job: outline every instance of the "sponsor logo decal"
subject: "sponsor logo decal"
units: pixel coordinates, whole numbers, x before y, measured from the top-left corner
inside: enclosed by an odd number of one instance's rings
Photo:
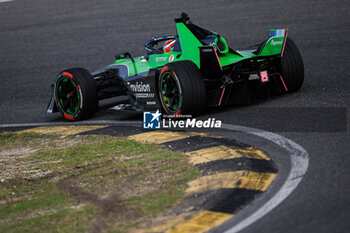
[[[271,45],[275,46],[278,45],[282,45],[282,41],[276,41],[272,39],[271,41]]]
[[[213,50],[211,49],[201,49],[201,52],[213,52]]]
[[[214,118],[210,118],[202,120],[203,119],[198,119],[194,118],[193,119],[191,115],[181,115],[174,117],[176,116],[168,115],[163,115],[162,120],[161,119],[161,114],[159,110],[155,111],[157,112],[144,112],[143,124],[143,128],[146,129],[153,129],[168,128],[166,129],[175,128],[181,128],[179,129],[188,128],[221,128],[222,122],[221,120],[218,120]]]
[[[161,114],[158,109],[157,111],[148,112],[144,112],[143,115],[143,128],[146,129],[159,129],[161,126]]]
[[[156,62],[161,62],[162,60],[164,63],[167,59],[167,57],[156,57]]]
[[[130,85],[130,89],[134,92],[150,92],[151,89],[149,84],[143,84],[141,81],[140,83],[136,82],[136,84],[132,84]]]
[[[135,93],[135,97],[138,98],[154,98],[155,94],[153,93]]]
[[[259,74],[250,74],[249,79],[250,80],[259,80],[260,79],[258,75]]]
[[[174,59],[174,55],[171,55],[169,58],[169,62],[172,62]]]
[[[146,101],[146,104],[149,105],[156,105],[156,101]]]

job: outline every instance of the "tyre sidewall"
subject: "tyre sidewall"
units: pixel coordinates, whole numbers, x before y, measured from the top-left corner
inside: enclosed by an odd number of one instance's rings
[[[206,96],[205,90],[204,81],[198,68],[192,61],[183,61],[173,62],[164,66],[161,71],[158,82],[158,89],[160,100],[162,104],[163,109],[166,113],[171,115],[182,114],[198,114],[204,109]],[[171,113],[166,110],[165,104],[162,98],[161,87],[161,82],[163,75],[167,72],[172,73],[179,85],[182,97],[182,101],[181,106],[176,113]]]
[[[167,115],[176,115],[181,113],[181,109],[183,108],[183,102],[184,96],[183,98],[182,84],[174,70],[173,70],[171,66],[167,65],[165,66],[164,66],[159,77],[158,85],[159,95],[159,96],[161,99],[160,103],[161,102],[163,109]],[[179,94],[182,95],[182,100],[181,105],[177,111],[173,113],[168,111],[168,109],[165,105],[163,98],[162,100],[161,85],[162,77],[169,72],[174,78],[178,85],[179,90]]]
[[[282,77],[284,80],[285,84],[288,89],[288,92],[292,92],[296,91],[300,89],[303,83],[304,79],[304,67],[302,57],[299,50],[293,40],[289,38],[287,38],[284,56],[281,59],[281,63]]]
[[[73,68],[61,72],[57,77],[54,86],[54,93],[56,101],[56,104],[65,119],[72,121],[85,119],[90,116],[96,111],[97,107],[97,98],[95,81],[92,79],[91,75],[87,70],[80,68]],[[67,114],[62,108],[57,99],[57,84],[59,80],[66,77],[71,78],[77,88],[80,99],[79,108],[77,112],[73,115]]]

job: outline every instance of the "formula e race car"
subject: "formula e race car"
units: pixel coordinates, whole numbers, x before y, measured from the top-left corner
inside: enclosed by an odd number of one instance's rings
[[[225,39],[217,33],[203,28],[191,22],[187,14],[182,13],[181,17],[175,19],[177,34],[172,36],[154,37],[145,43],[146,55],[133,58],[130,53],[117,54],[114,63],[92,73],[82,68],[74,68],[65,70],[56,77],[53,87],[53,94],[47,109],[48,114],[60,111],[67,120],[80,120],[92,116],[98,109],[99,100],[120,96],[128,96],[129,103],[121,105],[120,109],[151,111],[160,109],[166,114],[176,116],[183,114],[197,114],[209,106],[218,106],[242,103],[249,103],[252,99],[264,96],[276,95],[299,90],[303,84],[304,76],[304,70],[302,58],[296,44],[287,35],[288,29],[277,29],[271,30],[267,39],[247,50],[234,50],[229,47]],[[164,45],[158,49],[159,44]]]

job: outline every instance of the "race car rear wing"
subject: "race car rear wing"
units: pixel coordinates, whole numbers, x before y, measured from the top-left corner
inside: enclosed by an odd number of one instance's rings
[[[288,29],[271,29],[268,37],[260,48],[257,54],[263,56],[279,55],[283,56],[283,54],[288,33]]]
[[[209,58],[209,60],[213,60],[216,66],[214,69],[218,68],[222,69],[220,62],[218,58],[218,54],[223,55],[232,52],[227,43],[225,39],[217,33],[206,29],[199,26],[191,22],[190,19],[186,13],[182,13],[181,17],[175,19],[177,30],[177,32],[181,47],[182,55],[185,60],[191,60],[196,64],[198,68],[202,68],[203,57]],[[235,52],[237,56],[241,56],[236,52]],[[212,49],[208,48],[212,46]],[[209,68],[212,70],[213,67]]]
[[[201,46],[200,49],[200,69],[202,73],[203,74],[208,75],[212,75],[216,73],[220,72],[223,70],[216,50],[213,46]]]

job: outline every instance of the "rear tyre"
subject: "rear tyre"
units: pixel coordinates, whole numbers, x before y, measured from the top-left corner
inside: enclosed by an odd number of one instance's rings
[[[197,66],[191,61],[179,61],[177,62],[169,63],[162,68],[158,84],[159,94],[163,109],[167,114],[177,116],[180,114],[191,114],[195,115],[200,113],[204,109],[206,102],[206,95],[204,83],[202,76]]]
[[[54,88],[55,94],[55,98],[57,106],[65,119],[72,121],[81,120],[93,115],[97,109],[98,105],[98,100],[95,81],[91,75],[90,72],[82,68],[74,68],[68,69],[60,73],[56,79]]]
[[[289,38],[287,38],[285,49],[283,55],[281,59],[281,81],[283,85],[282,89],[284,93],[285,92],[291,92],[298,91],[301,87],[303,83],[304,79],[304,67],[302,57],[299,51],[299,50],[293,40]]]

